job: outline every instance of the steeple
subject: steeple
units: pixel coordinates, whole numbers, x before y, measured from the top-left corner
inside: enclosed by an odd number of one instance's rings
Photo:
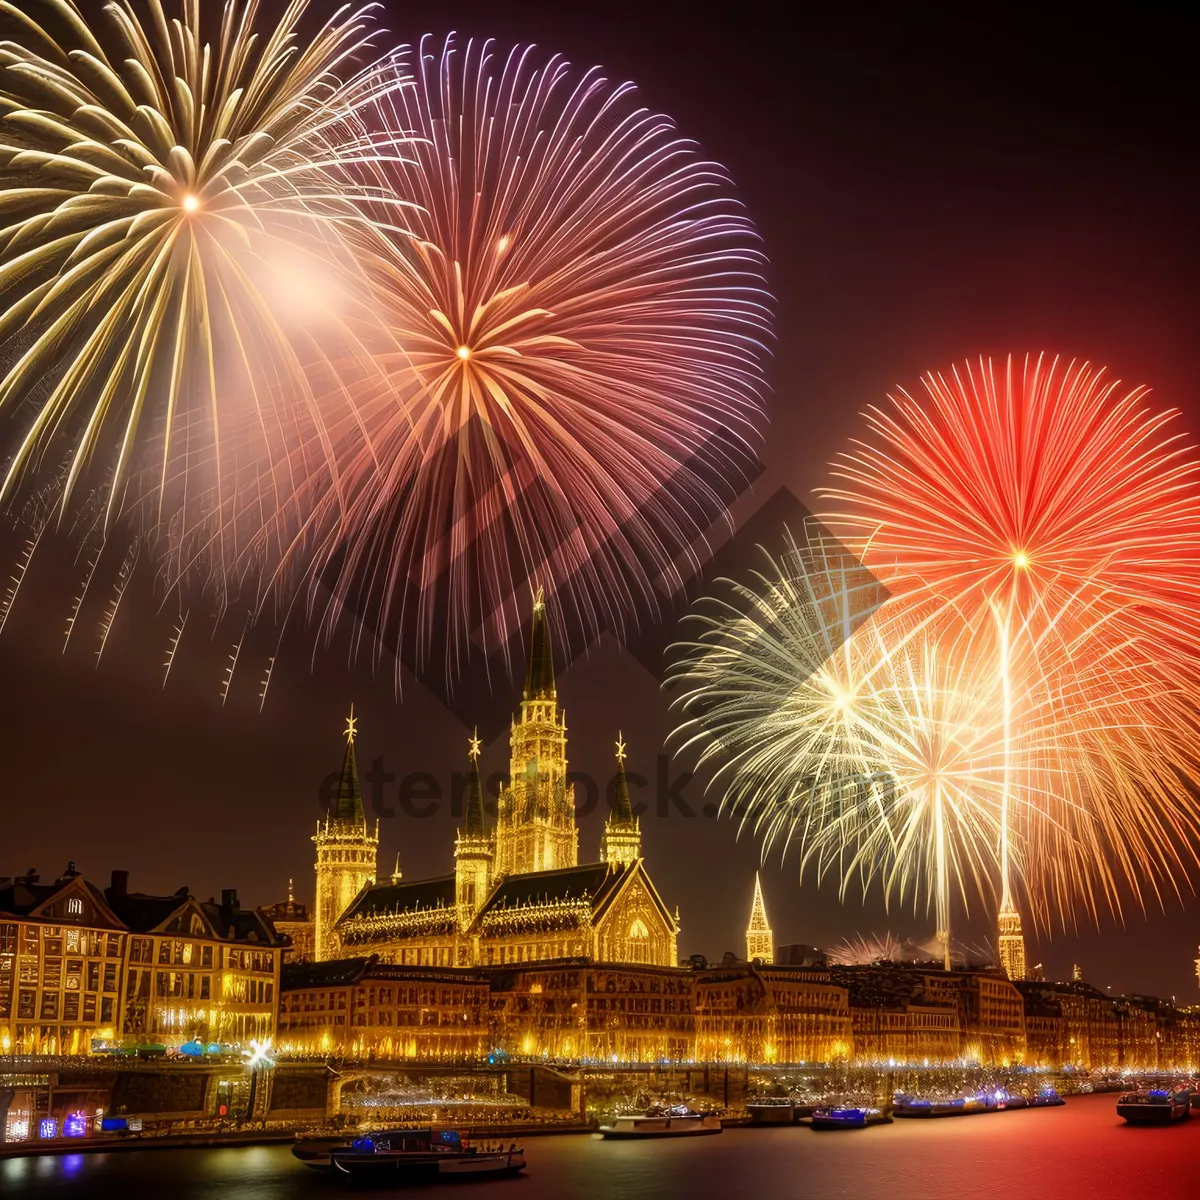
[[[632,807],[625,771],[626,746],[619,732],[616,747],[617,772],[613,784],[612,806],[606,822],[601,844],[601,861],[608,863],[632,864],[641,856],[640,829]]]
[[[556,694],[551,636],[545,604],[543,589],[539,586],[534,601],[525,686],[523,694],[523,700],[553,699]]]
[[[772,964],[774,951],[772,931],[767,920],[759,875],[756,871],[755,888],[750,921],[746,932],[747,952],[747,961],[758,960],[765,964]]]
[[[329,820],[350,822],[365,826],[365,818],[359,782],[354,748],[357,721],[352,704],[343,735],[346,739],[346,747],[337,790],[328,812]]]
[[[533,604],[526,678],[519,714],[511,729],[509,783],[500,793],[495,834],[494,877],[570,867],[578,863],[578,830],[575,818],[573,785],[567,781],[566,722],[556,698],[550,628],[543,592],[539,588]]]
[[[481,744],[476,731],[470,740],[470,771],[462,832],[466,836],[483,836],[485,831],[482,787],[478,764]]]
[[[375,880],[378,839],[378,822],[373,835],[368,829],[365,819],[354,751],[357,721],[352,706],[345,727],[346,748],[337,790],[324,820],[319,822],[313,840],[316,844],[316,901],[314,909],[314,957],[319,962],[335,957],[340,953],[339,936],[334,926],[361,888]]]
[[[457,919],[460,932],[468,930],[490,893],[494,853],[492,840],[487,834],[484,822],[483,795],[478,763],[481,744],[476,731],[469,741],[470,772],[463,825],[458,832],[455,844],[455,868]]]

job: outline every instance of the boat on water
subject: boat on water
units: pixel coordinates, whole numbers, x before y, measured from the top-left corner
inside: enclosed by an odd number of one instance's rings
[[[1144,1088],[1122,1094],[1117,1101],[1117,1112],[1128,1124],[1163,1124],[1189,1118],[1193,1092],[1191,1085],[1180,1083],[1170,1086]]]
[[[624,1114],[616,1116],[611,1125],[600,1127],[599,1132],[604,1139],[658,1138],[718,1134],[723,1131],[720,1117],[712,1113],[701,1113],[693,1111],[684,1104],[666,1107],[652,1107],[643,1114]]]
[[[376,1132],[350,1140],[314,1139],[298,1142],[293,1148],[293,1155],[311,1168],[336,1173],[356,1184],[415,1183],[462,1179],[484,1179],[517,1174],[525,1168],[524,1149],[514,1144],[469,1144],[454,1130],[406,1129]]]
[[[781,1098],[764,1098],[747,1103],[747,1109],[752,1125],[769,1125],[792,1124],[809,1119],[819,1105],[816,1101],[805,1101],[795,1098],[785,1097]]]
[[[981,1093],[976,1095],[939,1099],[898,1094],[893,1103],[893,1115],[898,1118],[928,1118],[958,1116],[999,1111],[1001,1106],[994,1093]]]
[[[292,1146],[292,1154],[296,1159],[312,1169],[320,1171],[333,1171],[332,1150],[348,1148],[351,1144],[349,1139],[344,1137],[319,1138],[301,1138]]]
[[[850,1129],[861,1129],[876,1125],[892,1123],[892,1117],[877,1106],[835,1105],[816,1108],[811,1117],[811,1127],[818,1131],[826,1131]]]

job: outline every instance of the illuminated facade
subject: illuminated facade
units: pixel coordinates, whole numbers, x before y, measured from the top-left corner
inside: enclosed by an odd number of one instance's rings
[[[405,966],[472,967],[580,957],[606,962],[676,967],[678,920],[664,904],[647,873],[624,772],[625,744],[619,738],[613,803],[603,832],[600,861],[579,864],[573,790],[567,782],[566,721],[558,706],[547,613],[540,594],[534,606],[527,671],[520,712],[512,724],[509,783],[501,790],[495,829],[486,829],[476,737],[470,743],[470,774],[464,820],[455,840],[453,873],[410,882],[399,875],[361,888],[328,935],[322,936],[322,895],[318,895],[316,957],[377,955],[382,962]],[[359,796],[350,742],[339,795]],[[356,838],[365,846],[360,802],[352,814]],[[340,892],[323,909],[332,913],[346,893]]]
[[[274,1037],[283,945],[263,911],[240,909],[236,891],[224,890],[221,901],[198,901],[183,889],[167,897],[128,892],[126,873],[114,871],[112,885],[104,892],[107,901],[129,931],[127,959],[122,994],[120,1031],[126,1043],[158,1043],[172,1049],[189,1042],[241,1045]]]
[[[759,875],[756,871],[754,894],[750,921],[746,932],[747,962],[758,961],[765,964],[772,964],[774,960],[774,949],[773,934],[767,920]]]
[[[1117,1069],[1121,1064],[1120,1028],[1111,998],[1080,979],[1068,983],[1026,982],[1016,984],[1023,997],[1026,1008],[1027,1062],[1036,1065],[1083,1067],[1094,1070]]]
[[[488,976],[476,971],[449,969],[436,970],[414,969],[385,964],[372,957],[290,965],[283,970],[277,1045],[281,1053],[297,1057],[332,1056],[360,1061],[420,1060],[481,1061],[490,1050],[489,1015],[490,994]]]
[[[1017,981],[1025,980],[1027,975],[1026,955],[1020,914],[1012,903],[1002,906],[998,920],[998,948],[1000,963],[1010,980]]]
[[[128,933],[99,890],[85,881],[71,863],[56,881],[42,885],[36,873],[0,881],[0,1054],[89,1054],[94,1042],[110,1044],[119,1029],[122,979]]]
[[[338,957],[340,952],[336,928],[338,921],[362,889],[375,882],[378,844],[378,821],[373,834],[369,831],[364,814],[355,756],[356,721],[352,706],[345,730],[346,748],[336,793],[324,820],[319,822],[313,840],[316,846],[316,896],[313,925],[313,956],[318,961]]]
[[[197,901],[183,889],[169,897],[129,893],[126,872],[114,871],[111,885],[102,891],[85,880],[71,865],[54,883],[42,884],[34,873],[0,882],[0,1053],[75,1055],[126,1045],[157,1044],[169,1049],[194,1040],[235,1045],[270,1038],[274,1032],[282,948],[270,921],[259,911],[239,909],[235,892],[225,892],[221,903]]]
[[[697,970],[694,983],[696,1036],[694,1058],[705,1062],[754,1064],[847,1061],[854,1053],[853,1029],[847,989],[833,982],[828,971],[766,964],[757,962],[731,964]]]

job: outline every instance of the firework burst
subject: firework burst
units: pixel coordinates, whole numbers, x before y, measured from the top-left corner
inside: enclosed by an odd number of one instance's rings
[[[426,39],[414,53],[415,84],[390,91],[385,124],[413,135],[405,162],[388,164],[387,187],[417,205],[377,285],[382,317],[398,350],[380,358],[386,374],[378,411],[359,397],[356,452],[342,452],[344,492],[319,521],[296,523],[305,552],[318,545],[316,576],[334,585],[333,615],[348,605],[385,639],[413,629],[420,645],[462,646],[468,633],[513,627],[531,579],[592,630],[653,602],[651,579],[676,580],[676,562],[732,498],[731,477],[749,462],[761,415],[763,345],[771,324],[757,236],[731,195],[730,181],[662,116],[640,106],[635,89],[524,46],[500,53],[492,43],[451,39],[439,51]]]
[[[988,360],[924,378],[925,405],[903,391],[866,415],[870,434],[833,464],[841,484],[825,493],[838,506],[827,518],[892,592],[889,613],[942,629],[981,631],[991,648],[973,646],[968,653],[990,660],[1003,683],[1000,707],[1007,729],[1010,778],[1040,776],[1049,809],[1028,808],[1027,846],[1035,861],[1028,881],[1065,916],[1079,900],[1094,910],[1098,890],[1118,910],[1122,885],[1138,898],[1175,889],[1194,862],[1198,817],[1192,786],[1200,756],[1191,699],[1200,676],[1200,468],[1171,411],[1151,408],[1144,387],[1126,391],[1089,364],[1027,357],[997,365]],[[1016,751],[1030,721],[1041,728],[1037,750]],[[1022,712],[1039,708],[1052,714],[1048,722]],[[1008,871],[1002,866],[1002,891],[1009,895]]]
[[[153,0],[143,22],[129,3],[107,3],[93,29],[73,0],[40,0],[30,6],[0,2],[0,19],[12,33],[0,46],[0,341],[4,348],[0,404],[17,426],[17,448],[2,485],[8,495],[52,453],[70,455],[61,498],[67,504],[94,462],[108,475],[105,523],[149,497],[151,524],[166,520],[181,565],[191,544],[214,549],[215,577],[222,588],[245,543],[256,543],[270,516],[312,481],[295,477],[299,441],[315,447],[325,485],[336,475],[334,447],[311,381],[337,363],[334,386],[370,368],[361,260],[376,246],[378,230],[362,205],[384,212],[391,199],[371,183],[372,171],[395,152],[396,139],[375,130],[369,113],[392,74],[381,66],[354,67],[371,48],[371,5],[342,8],[307,39],[298,35],[308,0],[292,0],[267,24],[256,0],[226,0],[224,6],[181,0],[178,19]]]

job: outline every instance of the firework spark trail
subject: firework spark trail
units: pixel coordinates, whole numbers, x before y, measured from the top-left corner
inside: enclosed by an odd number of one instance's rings
[[[0,343],[15,351],[0,378],[0,408],[25,421],[2,490],[10,495],[56,447],[71,453],[60,499],[65,507],[93,463],[113,473],[104,525],[131,508],[144,528],[183,514],[175,549],[184,563],[199,545],[213,560],[218,590],[273,510],[285,502],[294,509],[312,479],[292,476],[295,439],[312,436],[324,461],[306,464],[328,488],[336,475],[332,444],[308,380],[313,372],[345,383],[370,369],[366,340],[377,335],[361,265],[381,236],[362,204],[394,217],[402,206],[363,175],[400,150],[396,136],[372,129],[367,113],[396,78],[391,64],[352,65],[374,55],[371,5],[345,6],[304,40],[298,31],[310,5],[294,0],[268,25],[258,0],[226,0],[216,21],[216,5],[180,0],[177,21],[155,3],[145,24],[126,3],[106,3],[92,29],[74,0],[37,0],[21,7],[0,0],[0,22],[13,33],[0,49]]]
[[[140,555],[140,540],[133,539],[119,570],[114,589],[114,596],[110,601],[100,624],[100,639],[95,658],[95,667],[98,668],[117,615]],[[68,628],[68,640],[70,635]]]
[[[221,705],[224,706],[227,700],[232,679],[238,663],[243,644],[251,623],[251,615],[248,613],[241,635],[233,647],[229,658],[229,662],[225,670],[220,695]]]
[[[902,391],[867,414],[869,434],[833,464],[840,484],[824,494],[839,506],[824,517],[892,591],[891,610],[934,625],[982,628],[987,609],[1007,635],[1008,671],[999,652],[992,658],[1006,682],[1011,739],[1020,744],[1026,697],[1039,693],[1055,707],[1055,734],[1036,756],[1036,769],[1054,781],[1048,810],[1024,809],[1026,850],[1038,864],[1025,878],[1037,906],[1048,902],[1066,921],[1079,901],[1094,913],[1097,892],[1118,912],[1122,887],[1142,902],[1179,888],[1196,864],[1196,837],[1200,822],[1191,781],[1200,778],[1200,743],[1192,701],[1200,675],[1200,468],[1171,411],[1151,408],[1144,387],[1123,392],[1091,364],[1043,358],[988,360],[924,378],[925,404]]]
[[[0,633],[2,633],[16,600],[30,563],[48,523],[47,521],[33,538],[27,539],[18,557],[10,584],[0,605]]]
[[[313,520],[284,521],[300,562],[313,555],[318,579],[335,579],[326,627],[348,609],[368,613],[375,645],[411,631],[422,651],[444,642],[451,660],[472,632],[512,609],[535,577],[594,630],[655,602],[647,570],[673,578],[675,565],[735,494],[738,468],[748,466],[762,420],[763,362],[771,321],[758,237],[734,200],[725,171],[703,159],[666,118],[639,107],[634,88],[521,46],[504,53],[488,42],[449,40],[440,51],[427,39],[415,50],[415,85],[393,88],[380,118],[385,126],[414,134],[404,159],[379,167],[378,186],[414,200],[409,232],[393,231],[393,256],[370,260],[382,318],[399,350],[379,356],[387,377],[375,396],[360,388],[338,427],[339,485]]]
[[[68,647],[81,610],[103,551],[103,543],[95,549],[88,566],[79,592],[73,599],[65,630],[62,651],[64,656]]]
[[[163,665],[164,671],[162,686],[165,690],[181,639],[190,613],[190,609],[182,611],[178,624],[173,629],[172,635],[168,645],[167,655]]]

